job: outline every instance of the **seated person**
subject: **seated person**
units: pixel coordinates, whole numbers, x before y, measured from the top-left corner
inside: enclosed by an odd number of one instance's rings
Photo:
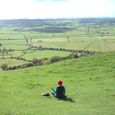
[[[60,80],[58,81],[58,85],[55,90],[52,88],[52,93],[55,97],[60,98],[66,98],[65,93],[65,88],[62,84],[64,83]]]

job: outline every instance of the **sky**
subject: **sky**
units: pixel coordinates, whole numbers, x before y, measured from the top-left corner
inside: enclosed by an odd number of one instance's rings
[[[93,17],[115,17],[115,0],[0,0],[0,19],[48,19],[65,18],[76,18]]]

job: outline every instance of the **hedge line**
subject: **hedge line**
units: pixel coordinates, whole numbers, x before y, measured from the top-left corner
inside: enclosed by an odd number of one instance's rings
[[[95,52],[88,52],[90,51],[84,52],[75,52],[77,51],[72,52],[69,56],[63,57],[56,56],[49,58],[43,58],[39,59],[27,60],[23,58],[19,58],[19,57],[15,59],[20,60],[26,61],[30,62],[22,65],[14,66],[9,66],[6,64],[1,65],[2,70],[15,70],[16,69],[29,67],[36,66],[44,65],[54,63],[59,61],[71,59],[78,58],[83,56],[87,56],[95,54]]]

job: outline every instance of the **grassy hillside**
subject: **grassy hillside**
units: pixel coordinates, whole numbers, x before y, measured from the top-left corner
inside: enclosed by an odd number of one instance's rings
[[[107,52],[105,53],[101,53],[94,56],[80,58],[75,60],[63,61],[58,63],[42,66],[23,69],[21,69],[13,71],[0,71],[0,115],[114,115],[115,111],[115,75],[115,52]],[[40,93],[48,91],[51,95],[51,91],[50,88],[52,87],[56,87],[58,79],[62,79],[66,88],[67,94],[73,101],[72,102],[68,100],[67,101],[59,100],[50,95],[50,97],[42,97]]]

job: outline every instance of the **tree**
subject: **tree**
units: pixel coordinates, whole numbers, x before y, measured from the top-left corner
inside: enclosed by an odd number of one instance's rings
[[[67,41],[70,42],[69,36],[67,36]]]

